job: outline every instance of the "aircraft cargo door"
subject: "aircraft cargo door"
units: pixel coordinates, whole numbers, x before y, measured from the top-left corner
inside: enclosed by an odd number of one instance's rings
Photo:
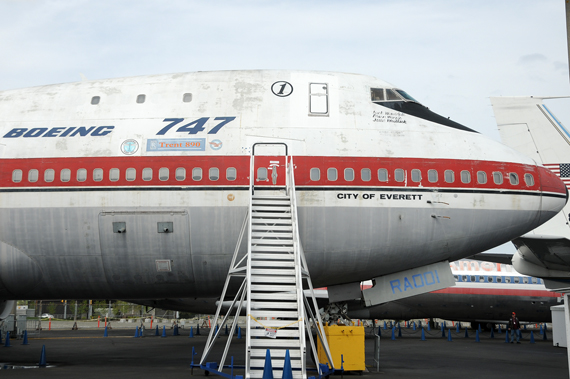
[[[103,264],[107,283],[112,287],[118,298],[125,297],[133,298],[133,293],[138,293],[137,297],[154,298],[168,292],[173,296],[179,296],[193,291],[195,281],[191,257],[189,215],[186,211],[174,210],[168,211],[150,210],[148,211],[132,211],[100,212],[99,217],[99,234]]]

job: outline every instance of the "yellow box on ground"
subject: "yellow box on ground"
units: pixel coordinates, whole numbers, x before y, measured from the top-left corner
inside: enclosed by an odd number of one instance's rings
[[[354,326],[332,325],[324,327],[325,333],[331,353],[335,370],[340,370],[341,366],[341,355],[344,362],[342,365],[345,371],[365,371],[365,334],[363,326]],[[324,363],[328,361],[320,340],[318,340],[318,356],[319,362]]]

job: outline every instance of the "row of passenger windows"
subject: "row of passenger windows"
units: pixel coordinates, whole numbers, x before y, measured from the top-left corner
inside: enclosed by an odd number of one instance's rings
[[[163,167],[158,170],[158,179],[162,181],[167,181],[170,177],[170,168]],[[55,169],[46,169],[43,173],[43,180],[46,182],[53,182],[56,175]],[[120,169],[116,168],[110,168],[108,175],[109,181],[118,181],[121,176]],[[70,182],[72,174],[70,169],[63,169],[59,172],[60,182]],[[126,181],[134,181],[137,177],[137,170],[134,168],[127,168],[124,173]],[[87,181],[88,173],[87,169],[82,168],[77,170],[75,179],[79,182]],[[177,181],[182,181],[186,179],[186,168],[180,167],[175,169],[174,176]],[[208,169],[208,178],[213,181],[217,181],[220,177],[220,169],[213,167]],[[30,169],[27,174],[28,181],[33,183],[39,181],[39,171],[36,169]],[[102,181],[104,178],[104,169],[97,168],[92,171],[92,177],[93,181]],[[192,180],[199,181],[203,179],[203,172],[202,168],[196,167],[192,169]],[[230,167],[226,169],[226,180],[233,181],[237,179],[237,172],[236,168]],[[144,168],[142,171],[142,180],[149,181],[153,179],[153,168]],[[22,181],[23,177],[23,172],[19,169],[15,169],[12,174],[12,181],[18,183]]]
[[[458,282],[477,282],[486,283],[484,282],[493,283],[513,283],[536,284],[541,284],[542,282],[540,278],[530,277],[506,276],[486,276],[464,275],[454,275],[455,281]]]
[[[146,99],[146,95],[144,94],[138,94],[136,98],[136,103],[140,104],[145,103]],[[192,94],[190,93],[184,93],[182,97],[182,101],[187,103],[192,101]],[[99,96],[93,96],[91,99],[91,104],[93,105],[97,105],[101,102],[101,97]]]
[[[377,170],[377,177],[380,182],[387,182],[389,178],[389,174],[388,169],[382,168]],[[397,182],[405,182],[405,169],[394,169],[393,179]],[[427,170],[427,178],[429,182],[434,183],[438,182],[439,178],[438,170],[433,169]],[[454,170],[445,170],[443,178],[446,183],[454,183],[456,179]],[[344,168],[344,181],[355,181],[355,170],[351,168]],[[461,182],[466,184],[471,183],[472,179],[470,171],[464,170],[459,173]],[[367,168],[360,169],[360,176],[362,181],[370,181],[372,178],[372,171]],[[412,182],[420,182],[422,179],[422,172],[418,169],[412,169],[410,177]],[[338,180],[338,172],[336,168],[327,168],[327,180],[334,181]],[[503,184],[504,173],[496,171],[492,173],[493,182],[498,185]],[[478,171],[476,175],[478,184],[486,184],[488,180],[486,171]],[[321,178],[321,173],[319,168],[311,168],[310,173],[310,179],[318,182]],[[518,185],[520,180],[517,173],[508,173],[508,179],[511,185]],[[534,186],[534,179],[532,174],[524,174],[524,180],[527,186]]]

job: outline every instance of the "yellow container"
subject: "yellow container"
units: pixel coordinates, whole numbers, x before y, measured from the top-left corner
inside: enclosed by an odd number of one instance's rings
[[[341,366],[341,354],[344,361],[343,366],[345,371],[365,371],[365,334],[363,326],[345,326],[333,325],[331,326],[325,326],[324,329],[331,353],[335,370],[340,370]],[[325,351],[323,348],[320,340],[318,340],[318,356],[319,362],[324,363],[328,362]]]

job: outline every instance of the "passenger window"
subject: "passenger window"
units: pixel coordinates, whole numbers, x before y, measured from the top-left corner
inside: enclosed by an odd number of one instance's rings
[[[509,173],[509,180],[511,185],[518,185],[519,183],[518,175],[515,173]]]
[[[143,181],[148,181],[152,180],[153,176],[153,172],[152,168],[144,168],[142,173],[142,177]]]
[[[99,104],[100,100],[100,96],[93,96],[91,100],[91,104],[94,105],[95,105]]]
[[[421,171],[418,169],[413,169],[411,172],[411,178],[413,182],[420,182],[421,180]]]
[[[267,168],[263,167],[259,167],[257,171],[257,180],[260,181],[266,181],[268,178],[268,172]],[[210,170],[210,175],[211,173],[211,168]]]
[[[371,179],[371,170],[367,168],[365,168],[361,170],[361,180],[364,181],[370,181]]]
[[[471,276],[470,279],[471,282],[475,282],[476,280],[475,281],[475,276]]]
[[[518,277],[514,277],[514,283],[520,283],[520,278]]]
[[[395,169],[394,176],[396,181],[399,182],[403,182],[405,179],[405,171],[402,169]]]
[[[182,167],[180,167],[175,170],[175,177],[177,181],[184,181],[186,177],[186,169]]]
[[[102,181],[103,179],[103,171],[101,168],[97,168],[93,170],[93,181]]]
[[[468,282],[468,276],[463,275],[465,276],[463,276],[463,281],[466,282]]]
[[[460,172],[461,178],[461,182],[466,184],[471,182],[471,175],[469,171],[465,170],[464,170]]]
[[[493,277],[492,276],[488,276],[487,279],[488,282],[493,282]]]
[[[119,180],[120,178],[120,170],[117,168],[111,168],[109,172],[109,180],[115,182]]]
[[[320,169],[318,168],[311,168],[310,171],[310,180],[313,181],[319,181],[320,179]]]
[[[83,168],[79,169],[78,170],[76,176],[78,182],[82,182],[86,181],[87,175],[87,170]]]
[[[235,181],[237,178],[237,172],[236,168],[230,167],[226,169],[226,179],[229,181]]]
[[[327,179],[330,181],[336,181],[338,178],[338,176],[336,168],[328,168],[327,173]]]
[[[192,93],[184,93],[183,96],[183,102],[191,102],[192,100]]]
[[[438,174],[437,170],[433,169],[429,169],[431,170],[428,170],[428,181],[432,183],[436,183],[438,180]]]
[[[144,94],[139,94],[137,97],[136,102],[140,104],[144,103],[146,99],[146,95]]]
[[[537,278],[532,277],[534,278],[532,278],[532,283],[535,284],[537,284]]]
[[[534,186],[534,179],[532,174],[525,174],[524,177],[525,182],[527,186],[531,187]]]
[[[487,182],[487,176],[486,172],[482,171],[478,171],[477,174],[477,180],[479,184],[486,184]]]
[[[484,276],[480,276],[479,278],[479,282],[484,282],[485,281],[485,277]]]
[[[162,181],[167,181],[169,178],[169,169],[165,167],[163,167],[159,169],[159,180]]]
[[[200,181],[202,178],[202,169],[198,167],[194,167],[192,171],[192,179],[195,181]]]
[[[31,182],[37,182],[39,177],[39,173],[37,169],[32,169],[28,171],[28,181]]]
[[[60,180],[63,182],[69,182],[70,180],[71,174],[71,170],[69,169],[62,169],[60,173]]]
[[[452,170],[445,170],[444,175],[445,182],[450,183],[454,183],[455,180],[454,175],[454,171]]]
[[[14,170],[13,169],[12,176],[12,180],[14,183],[18,183],[22,181],[22,177],[23,175],[22,170],[18,169]]]
[[[502,281],[502,277],[497,277],[496,280],[497,283],[501,283]]]
[[[511,277],[505,277],[505,283],[511,283]]]
[[[458,275],[454,275],[454,278],[456,282],[460,280],[459,279]]]
[[[217,181],[219,178],[219,169],[214,167],[213,167],[209,169],[209,179],[213,181]],[[265,169],[265,174],[267,177],[267,169]]]
[[[503,177],[501,172],[493,172],[493,179],[495,184],[499,185],[503,183]]]
[[[528,284],[528,277],[523,277],[523,282],[524,284]]]
[[[44,181],[47,182],[53,182],[55,177],[55,171],[52,169],[46,169],[44,172]]]
[[[136,178],[136,169],[134,168],[127,168],[126,172],[125,177],[127,181],[134,181]]]
[[[347,181],[353,181],[354,179],[354,170],[351,168],[345,168],[344,173],[344,180]]]
[[[384,89],[371,88],[371,99],[373,102],[378,101],[384,101],[385,99],[384,93]]]
[[[384,168],[380,168],[382,169],[378,169],[378,180],[382,182],[387,182],[388,180],[388,170]]]

